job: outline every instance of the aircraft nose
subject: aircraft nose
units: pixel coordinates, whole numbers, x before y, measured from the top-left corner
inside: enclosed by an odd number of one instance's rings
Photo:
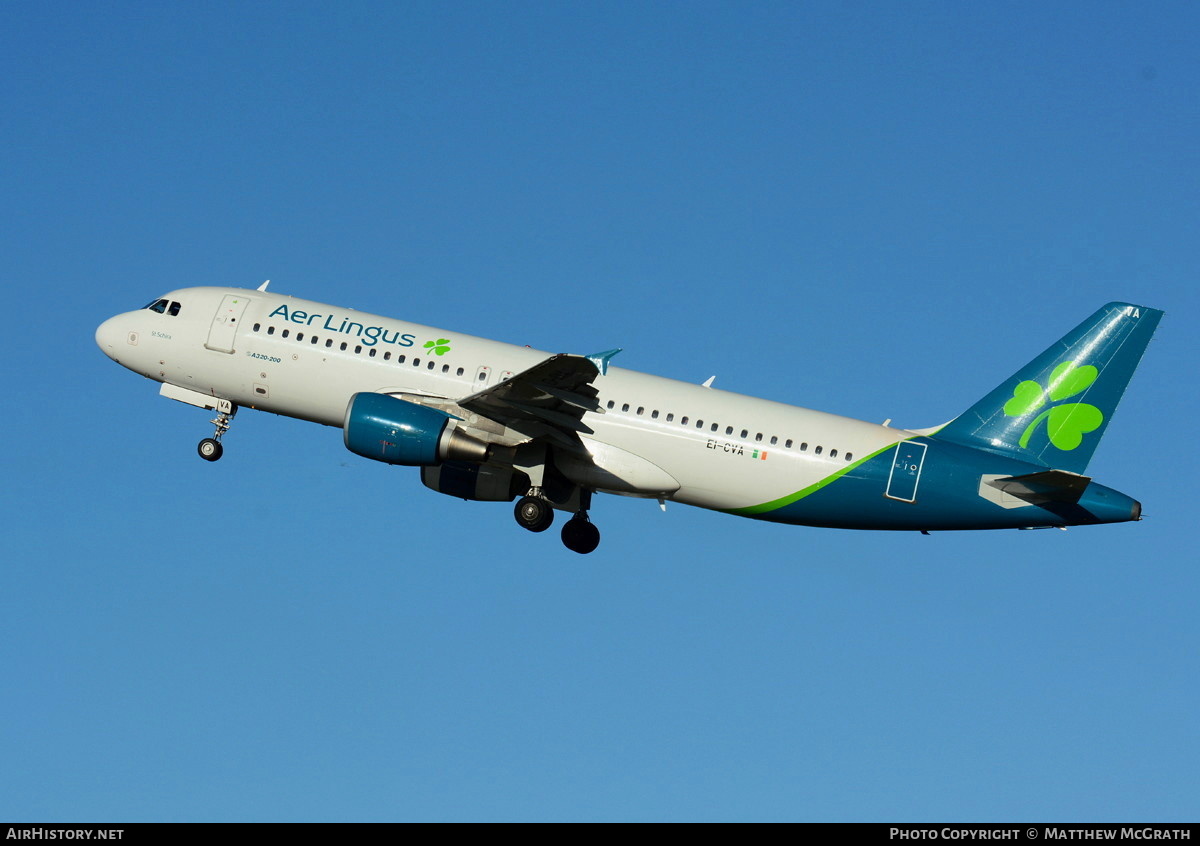
[[[123,340],[125,334],[117,317],[113,317],[103,322],[96,330],[95,337],[97,345],[108,356],[115,361],[119,343]]]

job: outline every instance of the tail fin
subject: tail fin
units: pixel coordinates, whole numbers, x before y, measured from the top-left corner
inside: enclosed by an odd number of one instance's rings
[[[952,422],[938,430],[933,437],[1076,473],[1083,473],[1164,312],[1126,303],[1110,303],[1102,308]]]

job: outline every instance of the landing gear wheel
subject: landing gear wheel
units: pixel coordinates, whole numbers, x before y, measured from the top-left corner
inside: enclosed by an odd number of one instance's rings
[[[600,533],[596,526],[590,522],[586,516],[578,515],[569,520],[563,527],[561,533],[562,542],[569,550],[582,554],[588,554],[596,549],[600,541]]]
[[[223,448],[220,442],[212,438],[205,438],[199,442],[197,449],[199,455],[204,459],[211,462],[216,461],[221,458],[223,452]]]
[[[514,511],[514,515],[519,525],[532,532],[542,532],[550,527],[554,518],[553,508],[547,501],[538,497],[526,496],[517,501]]]

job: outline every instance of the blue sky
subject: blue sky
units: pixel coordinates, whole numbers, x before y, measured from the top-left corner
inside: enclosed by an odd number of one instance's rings
[[[0,818],[15,820],[1194,820],[1200,810],[1195,531],[1195,391],[1178,378],[1195,372],[1200,178],[1200,12],[1194,3],[616,3],[83,3],[10,4],[0,36],[0,269],[10,303],[3,340],[12,392],[5,420],[3,614],[0,618]],[[619,365],[863,418],[919,428],[951,419],[1105,301],[1128,300],[1168,312],[1088,471],[1145,503],[1143,523],[1060,531],[908,535],[782,527],[676,506],[602,496],[593,509],[604,543],[585,559],[517,528],[506,505],[458,502],[422,488],[415,472],[371,463],[346,452],[336,430],[244,411],[214,466],[194,455],[209,418],[111,363],[93,344],[95,325],[177,286],[260,284],[278,291],[560,352],[624,348]]]

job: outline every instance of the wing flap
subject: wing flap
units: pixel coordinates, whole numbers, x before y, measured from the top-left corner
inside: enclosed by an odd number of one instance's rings
[[[601,368],[589,357],[558,353],[502,382],[457,401],[461,407],[501,423],[505,426],[533,437],[546,437],[565,446],[578,447],[578,433],[591,434],[593,430],[581,421],[584,413],[605,413],[597,400],[598,390],[591,384],[601,373]]]

